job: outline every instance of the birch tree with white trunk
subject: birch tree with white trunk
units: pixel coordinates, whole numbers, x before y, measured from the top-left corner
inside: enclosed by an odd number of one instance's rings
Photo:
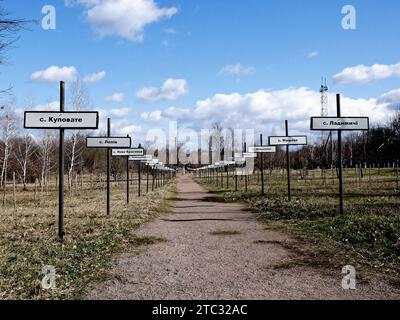
[[[41,164],[41,172],[40,183],[42,190],[44,186],[48,180],[48,176],[50,169],[50,160],[51,156],[55,149],[55,136],[53,130],[43,130],[43,133],[39,140],[39,153],[38,153]]]
[[[0,182],[0,186],[4,189],[3,198],[3,205],[5,205],[5,198],[6,194],[5,191],[7,180],[7,171],[9,160],[12,150],[12,139],[14,136],[16,128],[16,117],[13,111],[14,101],[10,100],[5,107],[3,105],[2,112],[0,115],[0,123],[2,131],[2,140],[3,148],[0,161],[2,165],[1,169]]]
[[[69,139],[66,145],[66,152],[68,159],[68,187],[71,192],[72,188],[75,167],[78,165],[82,154],[84,150],[83,137],[80,130],[72,130],[68,132],[69,136]],[[70,100],[68,106],[69,111],[81,111],[87,109],[90,104],[90,99],[88,90],[86,86],[82,80],[78,79],[71,85],[70,94]]]
[[[16,148],[15,147],[14,156],[20,169],[20,173],[19,175],[22,182],[24,190],[26,190],[27,174],[28,164],[31,159],[34,152],[35,142],[34,138],[30,132],[24,134],[24,136],[20,137]]]

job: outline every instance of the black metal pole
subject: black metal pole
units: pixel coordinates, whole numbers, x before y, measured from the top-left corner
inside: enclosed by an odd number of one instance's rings
[[[107,205],[106,203],[107,209],[107,215],[110,215],[110,166],[111,162],[110,149],[107,148],[106,150],[107,154]],[[107,129],[107,137],[111,137],[111,120],[112,119],[108,118]]]
[[[290,160],[289,145],[286,145],[286,153],[287,171],[287,176],[288,194],[288,200],[290,203],[291,199],[291,186],[290,167]],[[288,127],[288,120],[285,120],[285,126],[286,136],[289,136]]]
[[[245,167],[246,169],[244,177],[245,179],[245,190],[246,194],[248,190],[247,177],[247,161],[246,163],[246,167]],[[244,143],[244,151],[242,152],[247,152],[247,143]]]
[[[236,170],[236,166],[235,168],[235,191],[238,191],[238,179]]]
[[[343,166],[342,155],[342,131],[338,129],[338,159],[339,179],[339,189],[340,207],[339,205],[340,214],[344,214],[344,209],[343,188],[343,171],[342,164]],[[341,117],[341,107],[340,94],[336,94],[337,110],[337,117]]]
[[[176,149],[176,153],[177,165],[177,170],[179,167],[179,154],[178,141],[178,137],[175,138]]]
[[[138,196],[141,197],[141,161],[138,161]]]
[[[149,165],[147,165],[147,176],[146,189],[146,193],[150,192],[149,191]]]
[[[155,169],[152,169],[152,193],[154,191],[155,187]]]
[[[227,185],[227,189],[229,189],[229,165],[227,165],[226,168],[226,172],[227,176],[226,181]]]
[[[60,129],[59,146],[59,204],[59,219],[58,234],[61,240],[65,234],[64,225],[64,157],[65,153],[64,146],[64,133],[65,133],[64,129]],[[60,112],[65,112],[65,84],[62,80],[60,83]]]
[[[129,188],[130,190],[129,179],[129,156],[127,156],[126,159],[126,167],[127,173],[126,171],[127,179],[127,183],[126,187],[127,191],[127,203],[128,205],[130,200],[129,195],[130,191]],[[129,137],[129,136],[130,135],[126,136]]]
[[[261,180],[262,192],[262,196],[266,195],[265,194],[264,185],[264,173],[263,158],[264,154],[262,153],[260,154],[261,158],[260,160],[261,174]],[[264,135],[260,134],[260,140],[261,148],[263,145],[263,136]]]

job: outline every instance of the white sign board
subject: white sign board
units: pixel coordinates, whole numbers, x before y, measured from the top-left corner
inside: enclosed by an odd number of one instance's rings
[[[250,147],[249,150],[250,153],[275,153],[276,151],[276,147],[274,146],[264,146],[260,147]]]
[[[307,145],[307,137],[305,136],[273,136],[269,137],[269,144],[274,146],[287,145]]]
[[[112,156],[143,156],[144,154],[144,149],[138,148],[134,149],[113,149],[112,152]]]
[[[231,161],[221,161],[220,164],[222,165],[226,165],[224,166],[228,165],[232,165],[236,163],[235,162],[230,160]]]
[[[325,117],[312,117],[311,120],[311,130],[319,130],[323,131],[338,130],[344,130],[348,131],[357,130],[369,130],[369,117],[343,117],[339,118]]]
[[[24,128],[27,129],[91,129],[97,129],[99,122],[99,117],[98,112],[56,112],[26,111],[24,114]]]
[[[130,148],[131,146],[131,138],[129,137],[88,137],[86,141],[88,149],[89,148]]]
[[[243,157],[235,157],[234,161],[236,162],[234,163],[242,163],[246,162],[246,159]]]
[[[257,154],[255,153],[243,153],[243,157],[246,158],[256,158],[257,156]]]
[[[152,156],[150,155],[146,155],[142,156],[131,156],[129,157],[129,161],[147,161],[152,160]]]

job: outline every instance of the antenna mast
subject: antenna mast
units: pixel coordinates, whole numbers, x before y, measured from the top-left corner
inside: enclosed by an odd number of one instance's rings
[[[321,81],[321,86],[320,90],[321,96],[321,116],[323,117],[327,117],[328,115],[328,91],[329,89],[326,82],[326,78],[322,78]]]

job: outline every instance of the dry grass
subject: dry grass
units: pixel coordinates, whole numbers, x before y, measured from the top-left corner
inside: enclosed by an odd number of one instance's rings
[[[238,191],[234,192],[234,178],[230,176],[228,188],[226,184],[226,174],[223,179],[224,184],[207,184],[205,179],[197,179],[202,183],[216,196],[227,202],[240,202],[246,204],[260,219],[268,224],[268,229],[279,227],[279,230],[290,231],[294,236],[316,243],[309,252],[303,252],[300,256],[304,257],[295,263],[322,266],[326,264],[331,265],[335,263],[335,256],[339,255],[354,265],[362,266],[372,271],[377,271],[398,277],[400,273],[399,253],[400,249],[400,183],[398,174],[395,169],[369,169],[365,171],[363,178],[356,174],[355,169],[344,169],[345,215],[339,214],[338,181],[335,170],[326,170],[325,175],[320,171],[310,171],[306,174],[299,171],[292,171],[292,202],[287,202],[286,172],[282,170],[269,171],[264,174],[266,196],[261,196],[261,184],[260,177],[256,174],[250,177],[248,184],[248,192],[245,192],[245,182],[243,177],[238,177]],[[322,253],[317,249],[320,246],[329,248]],[[318,251],[318,255],[313,254]]]
[[[105,214],[105,191],[100,189],[77,190],[73,195],[66,194],[65,205],[65,225],[66,235],[62,243],[57,239],[57,209],[58,201],[56,191],[44,193],[33,202],[33,190],[17,193],[18,208],[14,210],[8,203],[6,208],[0,208],[0,299],[78,299],[83,297],[88,283],[107,277],[107,268],[112,254],[128,245],[139,245],[156,243],[165,239],[143,239],[135,237],[134,230],[143,223],[155,218],[168,211],[170,206],[168,199],[174,197],[175,183],[170,184],[138,199],[132,190],[130,205],[126,204],[123,184],[112,189],[111,208],[111,216]],[[55,290],[46,291],[41,289],[42,269],[46,265],[54,266],[57,274]]]

